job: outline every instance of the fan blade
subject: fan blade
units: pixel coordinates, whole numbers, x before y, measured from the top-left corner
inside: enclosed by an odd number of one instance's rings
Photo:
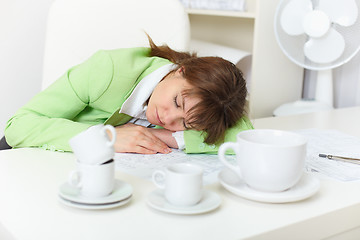
[[[358,9],[357,4],[355,0],[319,0],[319,10],[320,10],[326,13],[329,17],[331,21],[345,27],[350,26],[354,24],[358,17]]]
[[[313,62],[322,64],[325,63],[329,63],[335,60],[341,56],[345,48],[345,42],[343,36],[335,30],[331,28],[328,33],[324,36],[320,38],[312,38],[304,44],[304,50],[305,56]]]
[[[283,29],[287,34],[292,35],[299,35],[304,33],[303,24],[302,24],[304,16],[313,9],[313,6],[311,0],[292,0],[288,2],[288,3],[284,8],[281,14],[280,19],[280,24]]]
[[[328,31],[330,27],[330,22],[328,16],[323,12],[318,10],[314,10],[309,13],[304,17],[303,22],[303,26],[305,33],[311,37],[317,38],[320,37],[324,36]]]

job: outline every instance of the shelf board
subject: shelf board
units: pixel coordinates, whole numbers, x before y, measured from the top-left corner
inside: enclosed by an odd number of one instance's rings
[[[246,18],[255,19],[255,13],[253,12],[248,12],[234,11],[216,10],[195,9],[188,8],[186,10],[188,14],[193,15],[200,15],[219,16],[229,17],[242,18]]]

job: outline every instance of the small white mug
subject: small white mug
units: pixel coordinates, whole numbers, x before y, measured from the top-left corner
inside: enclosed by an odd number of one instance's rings
[[[245,130],[237,134],[237,142],[227,142],[221,145],[218,152],[218,156],[223,164],[234,171],[248,186],[259,191],[278,192],[286,190],[294,186],[300,179],[302,175],[305,163],[306,151],[306,146],[307,142],[305,138],[295,133],[285,131],[269,129]],[[225,154],[228,149],[233,149],[236,155],[237,160],[236,164],[230,163],[227,159]]]
[[[107,196],[113,191],[114,187],[115,179],[115,175],[114,160],[112,159],[100,165],[93,165],[77,162],[77,169],[71,172],[68,179],[68,183],[72,186],[79,189],[80,195],[91,198],[98,198]]]
[[[80,162],[88,164],[100,164],[109,160],[113,158],[115,153],[113,146],[116,140],[116,132],[114,127],[110,125],[104,125],[100,124],[91,127],[75,136],[69,140],[69,144],[77,158]],[[112,139],[110,140],[107,134],[107,130],[111,133]]]
[[[189,206],[197,204],[201,200],[203,193],[203,169],[199,166],[193,164],[185,163],[180,163],[171,165],[164,170],[166,171],[159,170],[155,171],[152,176],[152,180],[157,187],[164,190],[164,195],[166,200],[170,203],[174,205],[181,206]]]

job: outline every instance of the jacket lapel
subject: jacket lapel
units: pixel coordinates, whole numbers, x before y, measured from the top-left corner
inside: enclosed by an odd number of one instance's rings
[[[104,124],[106,125],[110,125],[115,126],[122,125],[126,123],[132,119],[132,117],[124,113],[119,113],[119,110],[121,109],[117,109],[105,122]]]

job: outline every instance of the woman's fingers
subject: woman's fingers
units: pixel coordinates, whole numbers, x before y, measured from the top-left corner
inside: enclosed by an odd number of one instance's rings
[[[161,153],[168,153],[172,150],[163,142],[151,133],[147,128],[140,126],[132,124],[127,124],[120,126],[116,127],[117,137],[116,142],[114,146],[116,152],[130,152],[146,154],[153,154],[158,152]]]
[[[155,154],[159,152],[145,148],[141,146],[136,146],[130,149],[133,149],[126,152],[132,153],[147,154]]]
[[[152,138],[154,137],[148,138],[150,137],[145,137],[136,144],[141,147],[142,147],[151,151],[162,153],[166,153],[164,154],[171,152],[171,149],[165,144],[160,140],[155,137],[156,139]]]
[[[145,148],[151,151],[163,153],[168,153],[171,151],[169,147],[163,142],[151,133],[147,128],[140,126],[135,125],[134,127],[133,125],[133,132],[132,130],[133,137],[132,141],[135,141],[131,144],[144,148]]]

